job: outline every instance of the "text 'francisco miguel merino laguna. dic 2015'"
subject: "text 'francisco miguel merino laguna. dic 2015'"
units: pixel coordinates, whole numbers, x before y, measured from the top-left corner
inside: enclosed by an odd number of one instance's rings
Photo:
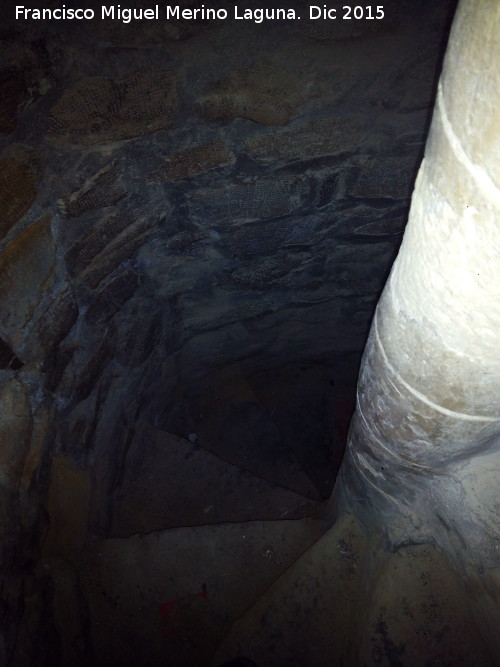
[[[299,15],[293,8],[250,8],[234,5],[231,12],[222,8],[217,9],[208,7],[186,8],[179,6],[163,5],[160,11],[160,5],[156,5],[149,8],[125,7],[118,5],[102,5],[99,9],[66,7],[63,3],[60,7],[52,8],[31,8],[16,4],[15,11],[16,20],[79,20],[108,19],[121,21],[125,23],[140,20],[222,20],[230,18],[237,20],[249,20],[259,24],[264,21],[285,20],[298,20],[305,18],[312,20],[333,20],[337,19],[348,20],[354,19],[379,20],[384,18],[384,5],[343,5],[337,8],[324,5],[309,5],[304,16]]]

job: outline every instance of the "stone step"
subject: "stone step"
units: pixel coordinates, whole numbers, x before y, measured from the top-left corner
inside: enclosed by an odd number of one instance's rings
[[[235,622],[214,656],[211,667],[239,656],[244,656],[265,667],[289,667],[300,665],[311,667],[395,665],[407,667],[426,665],[459,665],[463,667],[493,667],[497,664],[488,653],[469,609],[463,582],[443,554],[429,544],[402,547],[394,553],[386,552],[376,540],[367,540],[357,522],[350,515],[343,515],[290,569],[285,572],[245,614]]]
[[[272,483],[225,461],[196,443],[156,428],[140,421],[126,453],[123,478],[114,491],[110,500],[111,518],[110,537],[127,537],[135,533],[146,533],[176,527],[261,520],[298,519],[321,512],[322,505],[293,491]]]
[[[235,622],[215,654],[212,666],[242,655],[265,667],[280,667],[296,665],[319,667],[339,664],[346,639],[350,636],[350,629],[359,580],[359,568],[365,553],[367,542],[359,526],[353,518],[347,515],[341,519],[278,579],[274,583],[246,614]]]
[[[108,539],[94,542],[81,563],[81,589],[88,600],[92,645],[100,667],[120,665],[125,666],[155,667],[166,664],[182,667],[205,666],[222,640],[236,620],[244,615],[276,580],[280,578],[324,532],[325,524],[319,520],[304,519],[293,521],[278,521],[239,523],[180,528],[122,539]]]

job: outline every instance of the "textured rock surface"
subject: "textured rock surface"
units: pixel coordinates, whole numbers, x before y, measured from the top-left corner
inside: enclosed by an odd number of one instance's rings
[[[385,23],[334,24],[179,21],[66,23],[7,20],[2,39],[0,131],[0,365],[2,449],[2,588],[0,663],[39,666],[106,664],[108,630],[119,644],[115,614],[125,635],[138,618],[136,592],[127,599],[129,619],[118,612],[117,592],[155,543],[162,543],[157,563],[183,560],[182,544],[194,552],[185,561],[196,565],[219,539],[230,559],[247,521],[256,533],[255,562],[271,562],[282,540],[294,542],[286,556],[287,566],[314,540],[301,533],[306,517],[322,514],[341,459],[353,403],[358,364],[376,302],[403,234],[413,180],[421,157],[446,25],[454,2],[420,3],[388,1]],[[183,569],[175,586],[163,579],[167,600],[201,591],[222,555],[207,560],[207,580]],[[128,655],[141,655],[140,642],[151,636],[147,625],[163,601],[143,588],[150,605]],[[123,548],[123,568],[102,595],[116,550]],[[233,575],[221,596],[230,599],[241,578],[234,564]],[[105,569],[93,574],[100,545],[109,557]],[[188,665],[196,664],[181,638],[176,648]],[[283,570],[277,566],[261,581],[263,590]],[[251,593],[232,613],[234,618],[256,599]],[[238,484],[248,497],[232,501],[230,489]],[[205,598],[188,599],[186,618]],[[140,468],[152,481],[135,479]],[[259,551],[268,537],[276,545]]]

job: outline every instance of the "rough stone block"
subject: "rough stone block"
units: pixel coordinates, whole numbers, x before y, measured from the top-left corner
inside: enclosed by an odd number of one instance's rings
[[[228,165],[234,162],[234,158],[229,151],[224,141],[219,140],[210,143],[201,145],[174,153],[173,155],[166,159],[165,163],[151,175],[151,179],[162,182],[168,182],[192,177],[211,169]]]
[[[245,226],[235,231],[222,240],[221,244],[222,249],[227,248],[230,253],[234,255],[249,255],[265,253],[271,251],[276,250],[281,247],[289,232],[288,226],[285,221],[270,221],[264,224],[252,225]]]
[[[292,176],[275,178],[265,178],[232,184],[225,187],[199,190],[192,195],[190,203],[191,212],[201,220],[205,221],[212,225],[220,225],[226,227],[243,220],[266,220],[290,214],[300,203],[307,191],[307,183],[300,177]]]
[[[25,456],[29,446],[32,427],[32,417],[29,396],[24,385],[13,379],[0,383],[0,487],[15,488],[21,476]]]
[[[351,190],[351,194],[356,197],[369,199],[373,198],[406,200],[410,197],[415,177],[419,166],[414,159],[394,157],[382,158],[370,158],[363,168],[357,181]]]
[[[176,101],[176,80],[172,73],[162,68],[150,68],[137,71],[121,78],[109,79],[99,76],[86,77],[76,82],[67,89],[52,109],[50,135],[78,143],[91,144],[128,139],[142,134],[154,132],[160,129],[168,129],[172,124]]]
[[[367,146],[368,133],[364,129],[363,121],[355,116],[322,119],[281,130],[277,130],[270,134],[257,135],[246,140],[245,147],[249,154],[261,162],[266,163],[278,161],[290,161],[310,159],[321,156],[335,155],[343,152],[352,151],[362,145]]]
[[[378,263],[378,268],[389,262],[393,256],[395,251],[395,245],[385,241],[372,243],[350,243],[340,242],[328,251],[327,267],[330,263],[330,270],[335,270],[334,264],[353,263],[357,264]],[[375,265],[373,270],[377,272]]]
[[[282,256],[281,258],[268,258],[260,261],[256,261],[249,265],[238,268],[219,278],[219,284],[223,285],[227,288],[234,288],[242,290],[268,290],[291,285],[292,279],[289,274],[302,265],[302,258]]]
[[[0,315],[0,325],[3,331],[9,332],[9,339],[12,343],[20,341],[23,335],[22,328],[32,316],[44,292],[50,286],[55,262],[55,247],[51,233],[51,217],[47,214],[26,228],[12,241],[5,248],[0,257],[0,299],[2,303],[2,311]]]
[[[129,310],[123,314],[117,326],[116,356],[119,362],[126,366],[136,366],[141,364],[154,350],[162,336],[161,325],[161,315],[158,311],[158,306],[150,301],[144,301],[134,300]]]
[[[353,229],[354,234],[362,236],[396,236],[400,237],[403,233],[406,225],[407,220],[407,216],[399,216],[380,219],[376,219],[370,222],[355,226],[354,231]]]
[[[65,259],[66,266],[70,275],[75,276],[82,272],[93,260],[97,256],[116,238],[127,229],[127,227],[133,223],[133,219],[129,211],[107,214],[102,217],[98,218],[88,233],[79,238],[71,245],[66,254]]]
[[[104,333],[100,342],[95,343],[90,354],[80,356],[80,363],[69,364],[64,374],[58,387],[58,392],[63,395],[73,395],[80,404],[86,400],[92,393],[99,382],[99,378],[103,375],[107,367],[110,358],[113,353],[115,334],[114,326],[103,327]],[[73,418],[71,427],[78,431],[78,419]],[[92,426],[89,430],[93,431]],[[59,354],[58,358],[63,355]]]
[[[169,239],[166,246],[171,253],[177,255],[190,255],[197,254],[200,246],[208,237],[208,235],[202,231],[195,231],[191,232],[180,232]]]
[[[144,216],[127,227],[107,244],[101,252],[97,254],[84,270],[79,275],[79,282],[89,288],[94,289],[104,278],[112,273],[121,263],[131,259],[133,256],[150,237],[154,230],[157,224],[157,219],[149,216]]]
[[[78,316],[78,307],[72,289],[66,285],[43,314],[36,324],[40,341],[45,350],[51,350],[59,344],[69,332],[76,321]]]
[[[0,132],[5,133],[12,133],[16,127],[17,121],[17,113],[20,106],[29,99],[28,87],[24,73],[17,69],[11,68],[0,73]]]
[[[197,106],[201,115],[210,120],[230,122],[239,116],[265,125],[284,125],[290,122],[303,100],[305,94],[300,90],[295,74],[267,60],[262,60],[249,69],[237,71],[208,88],[199,100]]]
[[[22,146],[11,146],[8,151],[4,153],[0,159],[0,209],[2,213],[0,220],[0,239],[5,236],[8,232],[28,211],[35,200],[37,192],[37,184],[39,179],[37,158],[34,152]]]
[[[138,277],[136,273],[129,268],[125,269],[101,284],[99,290],[90,303],[86,312],[85,316],[87,320],[97,326],[102,326],[107,323],[132,295],[139,285]]]
[[[295,218],[286,218],[275,221],[271,220],[263,224],[247,225],[238,229],[222,239],[220,245],[222,250],[227,248],[232,255],[256,255],[276,250],[285,247],[310,247],[320,242],[325,224],[324,217],[307,215]]]
[[[66,199],[60,200],[59,207],[62,214],[68,217],[77,217],[90,210],[98,209],[114,205],[126,196],[126,191],[119,179],[119,171],[116,164],[110,164],[100,170],[90,178],[78,189],[72,192]]]

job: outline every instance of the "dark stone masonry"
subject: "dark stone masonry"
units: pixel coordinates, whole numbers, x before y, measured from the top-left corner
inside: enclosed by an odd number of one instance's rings
[[[444,46],[455,2],[388,1],[384,20],[308,21],[165,20],[161,4],[159,20],[17,21],[7,5],[2,5],[0,92],[0,412],[0,521],[2,584],[0,663],[14,666],[206,664],[230,625],[324,530],[317,523],[334,484],[354,403],[357,371],[376,303],[402,239],[415,177],[422,157]],[[157,606],[185,594],[186,617],[199,628],[207,600],[196,592],[206,582],[209,600],[214,587],[197,572],[194,551],[201,542],[181,532],[194,525],[211,545],[220,527],[237,525],[249,533],[271,569],[266,575],[247,573],[233,604],[214,611],[200,638],[189,645],[162,628]],[[132,560],[139,540],[159,542],[146,549],[184,550],[194,569],[182,585],[165,591],[159,563],[136,565],[159,575],[125,603],[104,589],[107,575],[94,579],[101,557],[115,549],[119,539]],[[280,556],[279,538],[258,531],[285,518],[298,520]],[[220,585],[230,599],[247,561],[222,539],[239,564]],[[113,608],[122,610],[122,631],[112,629]],[[148,620],[129,619],[141,606],[152,611]],[[214,0],[205,6],[233,9],[230,3]],[[158,626],[159,640],[147,638],[151,624]],[[159,663],[162,650],[170,651],[172,662]],[[124,636],[139,636],[132,650]]]

